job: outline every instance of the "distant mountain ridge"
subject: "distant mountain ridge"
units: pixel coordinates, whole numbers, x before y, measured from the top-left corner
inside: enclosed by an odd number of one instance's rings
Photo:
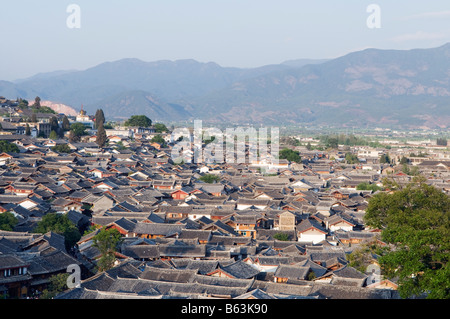
[[[308,123],[356,126],[385,125],[447,127],[450,123],[450,43],[439,48],[403,51],[370,49],[353,53],[318,65],[307,65],[301,68],[275,72],[240,82],[236,82],[230,87],[198,100],[196,103],[206,117],[214,118],[218,121],[233,121],[241,117],[249,121],[260,121],[261,116],[272,122]]]
[[[390,125],[406,127],[450,127],[450,43],[437,48],[406,50],[387,50],[369,49],[348,54],[333,60],[312,60],[302,59],[250,69],[223,67],[213,62],[205,63],[189,60],[145,62],[137,59],[125,59],[101,64],[83,71],[61,71],[37,75],[28,79],[14,82],[0,81],[0,95],[14,98],[18,96],[31,99],[39,95],[42,99],[71,106],[76,109],[83,104],[86,110],[93,114],[97,108],[103,108],[107,117],[124,118],[137,114],[145,114],[161,121],[175,121],[197,119],[213,122],[252,123],[284,123],[357,127]]]

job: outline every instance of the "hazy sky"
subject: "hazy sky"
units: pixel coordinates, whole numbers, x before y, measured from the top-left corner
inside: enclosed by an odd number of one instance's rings
[[[21,0],[11,1],[5,0],[0,3],[0,80],[14,80],[30,76],[40,72],[71,69],[82,70],[106,61],[112,61],[124,58],[138,58],[146,61],[188,59],[193,59],[203,62],[213,61],[223,66],[252,67],[280,63],[287,60],[305,58],[335,58],[351,52],[368,48],[393,49],[428,48],[440,46],[450,41],[450,0],[339,0],[318,0],[314,1],[292,0],[124,0],[70,0]],[[381,28],[368,28],[367,20],[371,14],[366,11],[370,4],[377,4],[381,10]],[[69,28],[66,21],[71,14],[66,8],[71,4],[77,4],[80,9],[80,28]]]

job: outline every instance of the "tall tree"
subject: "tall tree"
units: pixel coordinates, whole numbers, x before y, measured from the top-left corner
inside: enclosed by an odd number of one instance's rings
[[[62,130],[65,132],[70,130],[70,123],[66,115],[63,117],[62,124]]]
[[[33,107],[38,108],[42,107],[41,106],[40,101],[41,103],[41,98],[38,96],[36,96],[35,101],[33,105]]]
[[[448,144],[448,142],[446,138],[438,138],[437,141],[437,145],[440,146],[447,146]]]
[[[115,254],[122,239],[121,235],[117,229],[112,228],[101,230],[98,234],[93,237],[93,246],[99,249],[101,256],[97,264],[100,271],[104,271],[109,269],[113,267],[115,259]]]
[[[391,193],[380,193],[374,196],[369,202],[365,217],[365,223],[369,226],[378,228],[382,230],[382,240],[393,245],[393,249],[379,258],[383,271],[388,277],[399,277],[399,292],[402,297],[418,296],[426,293],[428,298],[436,299],[441,298],[450,299],[450,267],[449,263],[450,253],[450,197],[434,187],[426,184],[424,178],[416,177],[410,184]]]
[[[102,109],[97,109],[95,116],[95,123],[94,125],[96,129],[98,129],[100,125],[104,125],[105,121],[105,118],[104,113]]]
[[[49,136],[49,139],[54,140],[59,138],[59,136],[56,131],[52,130]]]
[[[27,122],[26,127],[25,134],[28,136],[32,135],[31,134],[31,130],[29,125]]]
[[[54,116],[52,116],[49,121],[49,122],[51,126],[51,131],[55,131],[55,133],[58,133],[59,131],[59,126],[58,119]]]
[[[383,164],[390,164],[391,162],[391,160],[389,156],[390,155],[384,154],[382,155],[381,155],[380,159],[380,163]]]
[[[99,146],[100,147],[104,147],[107,141],[107,135],[102,122],[101,121],[97,131],[96,142]]]

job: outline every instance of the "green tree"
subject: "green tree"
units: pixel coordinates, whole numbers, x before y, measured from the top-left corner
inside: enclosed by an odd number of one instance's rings
[[[448,142],[446,138],[438,138],[437,141],[437,145],[440,146],[447,146],[448,144]]]
[[[41,106],[40,101],[41,103],[41,98],[38,96],[36,96],[33,106],[33,107],[38,108],[42,107]]]
[[[95,116],[95,122],[94,126],[97,130],[100,126],[101,123],[102,127],[105,123],[105,118],[104,113],[102,109],[97,109]]]
[[[408,175],[413,176],[418,176],[420,173],[419,168],[416,166],[410,166],[406,164],[403,164],[402,167],[402,172]]]
[[[45,106],[41,106],[38,108],[33,106],[32,109],[33,112],[36,113],[42,113],[53,114],[57,114],[54,110],[49,107]]]
[[[367,267],[375,261],[374,254],[379,255],[383,254],[386,250],[377,240],[372,242],[366,243],[360,245],[349,254],[345,256],[349,262],[349,266],[355,268],[361,272],[366,273]]]
[[[68,116],[64,116],[62,122],[62,128],[63,132],[69,131],[70,129],[70,123],[67,117]]]
[[[281,136],[280,143],[282,144],[292,146],[301,146],[301,143],[297,138],[289,136],[283,136],[282,138]]]
[[[168,132],[168,128],[164,124],[160,123],[155,123],[154,126],[156,133],[159,133]]]
[[[96,141],[96,143],[100,146],[98,147],[103,147],[106,145],[107,139],[107,135],[102,122],[100,122],[97,130]]]
[[[0,213],[0,230],[11,231],[13,231],[14,227],[17,225],[18,221],[18,219],[10,212],[3,212],[5,213]]]
[[[220,177],[216,175],[212,174],[205,174],[199,178],[200,180],[206,183],[210,183],[210,184],[219,182],[220,181]]]
[[[50,213],[43,216],[41,221],[39,222],[34,230],[35,233],[41,233],[43,234],[51,231],[64,236],[65,240],[66,248],[70,248],[81,238],[81,234],[77,228],[69,219],[66,215],[59,214],[55,213]]]
[[[149,127],[152,125],[152,121],[147,116],[143,115],[133,115],[126,121],[124,125],[127,126],[147,127]]]
[[[450,298],[450,267],[448,263],[450,246],[450,197],[432,186],[427,185],[424,178],[415,178],[412,183],[391,193],[379,193],[370,199],[365,216],[365,223],[369,226],[378,228],[382,230],[382,240],[393,245],[394,248],[379,258],[383,271],[389,277],[398,277],[400,295],[405,298],[414,295],[419,295],[426,293],[428,298],[436,299],[441,298]]]
[[[330,137],[327,142],[326,145],[326,147],[330,148],[337,149],[339,145],[339,141],[338,138],[334,137]]]
[[[0,152],[11,153],[18,153],[20,152],[18,147],[16,144],[9,142],[5,140],[0,140]]]
[[[345,159],[348,164],[356,164],[360,163],[359,159],[358,159],[357,155],[350,152],[347,152],[345,155]]]
[[[151,140],[152,143],[155,142],[159,144],[161,144],[162,147],[166,147],[166,143],[164,139],[161,135],[158,135],[154,136]]]
[[[70,128],[74,135],[74,136],[79,137],[86,135],[87,135],[86,128],[82,123],[76,122],[77,123],[73,123]]]
[[[31,134],[31,130],[29,125],[27,122],[26,127],[25,134],[28,136],[32,135]]]
[[[379,185],[368,183],[369,182],[364,182],[357,185],[356,190],[370,190],[374,192],[378,191],[383,189],[384,188],[377,186]]]
[[[104,125],[105,130],[106,129],[114,129],[114,127],[112,123],[110,122],[106,123]]]
[[[387,154],[382,154],[384,155],[381,155],[380,159],[380,163],[383,164],[389,164],[391,163],[391,159],[390,158]]]
[[[289,234],[285,233],[277,233],[272,237],[275,239],[281,241],[289,241],[290,239],[290,238]]]
[[[29,104],[29,102],[25,99],[20,98],[19,101],[18,107],[21,109],[27,109]]]
[[[405,164],[409,164],[409,159],[407,157],[403,156],[402,157],[400,160],[400,164],[405,165]]]
[[[118,230],[113,228],[108,229],[102,229],[98,234],[93,237],[93,246],[100,250],[101,256],[97,264],[99,271],[105,271],[110,269],[113,267],[115,259],[115,254],[118,249],[118,247],[122,240],[122,237]]]
[[[54,275],[49,278],[50,282],[48,288],[43,290],[42,294],[40,295],[40,299],[51,299],[68,289],[67,284],[67,280],[70,274],[68,273],[59,273],[61,274]]]
[[[53,130],[52,130],[49,136],[50,139],[54,140],[59,138],[59,135]]]
[[[55,131],[55,133],[58,133],[59,129],[59,125],[58,120],[55,116],[52,116],[49,121],[49,123],[51,127],[51,131]]]
[[[70,147],[66,144],[60,144],[53,147],[52,148],[53,151],[60,153],[71,153],[72,151]]]
[[[295,151],[291,149],[287,148],[285,148],[279,152],[279,158],[282,159],[286,159],[291,162],[301,163],[301,158],[298,151]]]

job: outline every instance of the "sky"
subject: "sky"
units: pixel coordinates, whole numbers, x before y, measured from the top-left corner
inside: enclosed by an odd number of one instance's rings
[[[40,73],[61,70],[83,70],[108,61],[114,61],[126,58],[136,58],[146,61],[194,59],[200,62],[215,62],[222,66],[249,68],[298,59],[330,59],[367,48],[394,49],[433,48],[450,42],[450,1],[446,0],[318,0],[314,1],[290,0],[97,0],[22,0],[8,1],[0,1],[0,80],[11,81],[24,78]],[[376,5],[376,11],[369,10],[371,5]]]

